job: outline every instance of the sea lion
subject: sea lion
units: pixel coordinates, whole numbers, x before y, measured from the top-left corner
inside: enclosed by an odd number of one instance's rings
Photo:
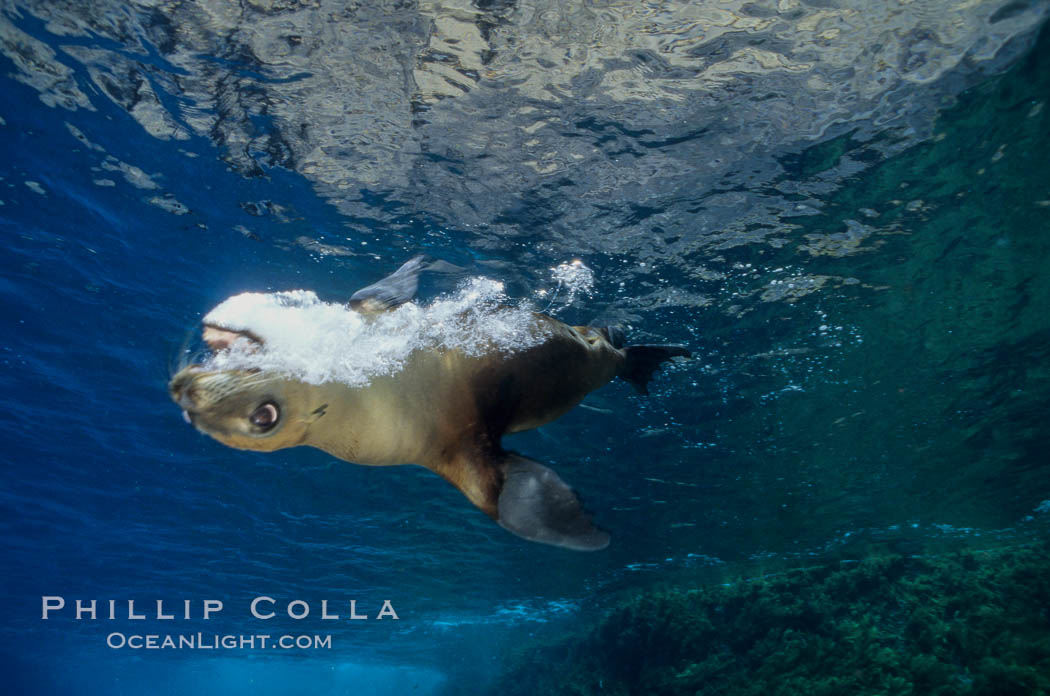
[[[364,465],[420,464],[454,484],[471,502],[509,531],[526,539],[576,550],[598,550],[609,544],[609,534],[594,525],[571,488],[549,467],[502,448],[503,435],[535,428],[556,419],[579,403],[587,394],[618,376],[645,394],[652,375],[666,359],[691,356],[685,346],[624,345],[620,329],[568,325],[541,313],[525,313],[524,331],[530,339],[519,349],[509,351],[485,344],[470,350],[430,347],[411,350],[396,370],[355,386],[331,380],[315,384],[278,372],[244,366],[226,369],[200,364],[185,366],[169,381],[170,394],[196,428],[225,444],[240,449],[267,451],[302,445],[313,446],[343,460]],[[416,292],[418,275],[430,262],[417,256],[385,279],[352,295],[349,306],[360,314],[375,318],[410,301]],[[221,353],[238,346],[246,356],[266,351],[266,339],[240,319],[232,321],[217,309],[204,318],[203,338],[210,348]],[[292,300],[282,297],[275,307]]]

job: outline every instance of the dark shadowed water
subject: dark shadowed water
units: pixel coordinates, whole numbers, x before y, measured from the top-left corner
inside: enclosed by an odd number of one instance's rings
[[[1041,29],[1048,3],[978,2],[475,3],[202,2],[7,2],[0,3],[0,178],[3,484],[0,488],[2,639],[7,694],[390,694],[480,691],[516,645],[605,611],[611,599],[658,582],[704,585],[732,577],[863,556],[874,550],[911,554],[1019,544],[1046,535],[1050,508],[1050,37]],[[508,439],[508,445],[557,469],[581,494],[614,541],[605,551],[585,555],[525,542],[504,532],[432,473],[413,467],[370,470],[303,448],[263,454],[230,450],[184,424],[165,387],[184,340],[207,311],[235,292],[306,288],[339,302],[420,251],[506,283],[508,294],[573,323],[624,323],[635,342],[688,344],[696,356],[661,372],[648,399],[614,381],[556,423]],[[153,650],[107,647],[107,635],[198,634],[331,635],[330,649]],[[259,595],[311,604],[306,619],[254,619],[247,607]],[[560,281],[556,268],[578,257],[594,273],[593,285]],[[98,620],[74,619],[74,600],[99,599]],[[41,620],[41,597],[64,596],[68,608]],[[192,619],[156,619],[155,601],[178,614],[191,599]],[[438,278],[422,285],[424,301],[453,289]],[[225,608],[208,622],[200,617],[204,600],[222,600]],[[399,619],[374,620],[386,599]],[[348,620],[350,599],[370,621]],[[343,618],[321,620],[322,599]],[[127,620],[129,598],[148,618]],[[113,598],[124,618],[104,619]]]

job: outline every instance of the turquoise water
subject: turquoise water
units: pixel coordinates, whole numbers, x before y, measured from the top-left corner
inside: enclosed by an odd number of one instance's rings
[[[794,3],[648,8],[499,5],[335,7],[202,3],[192,5],[8,3],[2,13],[0,224],[3,229],[4,486],[0,487],[4,662],[13,693],[394,693],[482,692],[521,644],[572,631],[654,584],[693,587],[883,553],[930,555],[962,548],[1015,547],[1046,538],[1049,502],[1050,289],[1045,271],[1050,253],[1050,72],[1045,3],[882,7]],[[306,448],[263,454],[230,450],[187,427],[165,389],[184,340],[207,311],[235,292],[306,288],[339,302],[422,251],[506,284],[508,294],[573,323],[625,323],[636,341],[688,344],[696,358],[663,371],[647,399],[615,381],[550,426],[508,438],[508,445],[555,468],[580,492],[614,542],[599,554],[574,554],[512,538],[422,468],[358,468]],[[108,634],[151,632],[331,635],[331,649],[148,650],[107,647]],[[194,619],[75,620],[70,610],[77,598],[178,606],[191,599]],[[311,603],[308,619],[254,619],[246,607],[259,595]],[[552,270],[578,257],[595,273],[593,289],[560,287]],[[372,617],[389,598],[399,619],[349,622],[351,598]],[[42,621],[41,597],[63,596],[70,608]],[[454,289],[435,277],[420,289],[425,301]],[[225,602],[223,612],[205,623],[198,612],[208,598]],[[318,619],[322,599],[343,608],[339,622]]]

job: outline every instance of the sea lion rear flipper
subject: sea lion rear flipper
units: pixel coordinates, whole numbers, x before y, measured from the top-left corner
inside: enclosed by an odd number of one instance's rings
[[[662,363],[676,357],[690,358],[693,354],[687,347],[679,345],[668,344],[666,345],[633,345],[624,347],[625,361],[619,376],[633,386],[640,394],[647,395],[649,382]]]
[[[605,548],[610,540],[609,534],[593,525],[589,515],[583,508],[575,492],[551,469],[537,462],[513,453],[504,453],[501,458],[504,479],[497,503],[498,523],[512,533],[529,540],[581,551],[599,550]]]
[[[392,309],[413,299],[418,289],[418,278],[420,271],[427,269],[434,261],[425,255],[420,255],[411,259],[390,275],[377,282],[354,293],[349,302],[351,309],[363,314],[375,314]]]

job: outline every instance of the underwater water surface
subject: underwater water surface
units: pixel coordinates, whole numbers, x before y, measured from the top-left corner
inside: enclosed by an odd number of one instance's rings
[[[807,678],[842,658],[806,652],[779,633],[763,648],[718,642],[715,632],[761,627],[783,607],[856,586],[790,629],[860,636],[842,617],[864,610],[884,621],[861,644],[969,663],[950,673],[883,660],[879,679],[827,687],[929,693],[917,674],[959,691],[1038,693],[1048,687],[1027,672],[991,672],[983,653],[932,620],[911,631],[889,604],[940,603],[980,628],[979,604],[1011,618],[1040,599],[1050,512],[1050,43],[1047,2],[401,3],[5,1],[0,7],[0,178],[3,484],[0,488],[3,689],[9,694],[481,693],[495,684],[534,692],[695,693],[765,665]],[[574,553],[510,536],[430,472],[417,467],[361,468],[304,447],[267,454],[232,450],[186,426],[165,385],[205,314],[235,293],[310,290],[336,304],[421,252],[502,284],[508,300],[577,324],[625,324],[632,342],[688,344],[695,357],[663,369],[646,398],[615,380],[552,425],[506,438],[506,446],[550,465],[577,489],[613,542],[602,552]],[[107,645],[115,633],[330,635],[330,648],[147,650]],[[1050,632],[1046,609],[994,628],[1037,646]],[[672,621],[640,630],[652,616],[689,613],[691,590],[702,591],[711,630]],[[661,672],[616,657],[646,654],[647,645],[675,654]],[[149,619],[103,618],[110,599],[147,609]],[[455,293],[454,279],[425,277],[421,302]],[[275,598],[276,618],[256,620],[247,607],[259,595]],[[75,619],[74,600],[98,599],[98,619]],[[42,620],[43,596],[65,597],[68,607]],[[310,603],[311,616],[295,621],[283,612],[294,599]],[[156,600],[179,615],[190,600],[192,618],[156,619]],[[222,600],[224,609],[205,622],[203,601]],[[967,648],[948,654],[930,646],[943,639]],[[387,599],[399,618],[374,619]],[[732,606],[755,607],[753,614],[717,614]],[[1020,671],[1046,658],[1034,647]],[[322,599],[342,618],[320,619]],[[565,275],[577,258],[591,274]],[[875,664],[853,656],[852,675]],[[369,621],[350,621],[350,599]]]

